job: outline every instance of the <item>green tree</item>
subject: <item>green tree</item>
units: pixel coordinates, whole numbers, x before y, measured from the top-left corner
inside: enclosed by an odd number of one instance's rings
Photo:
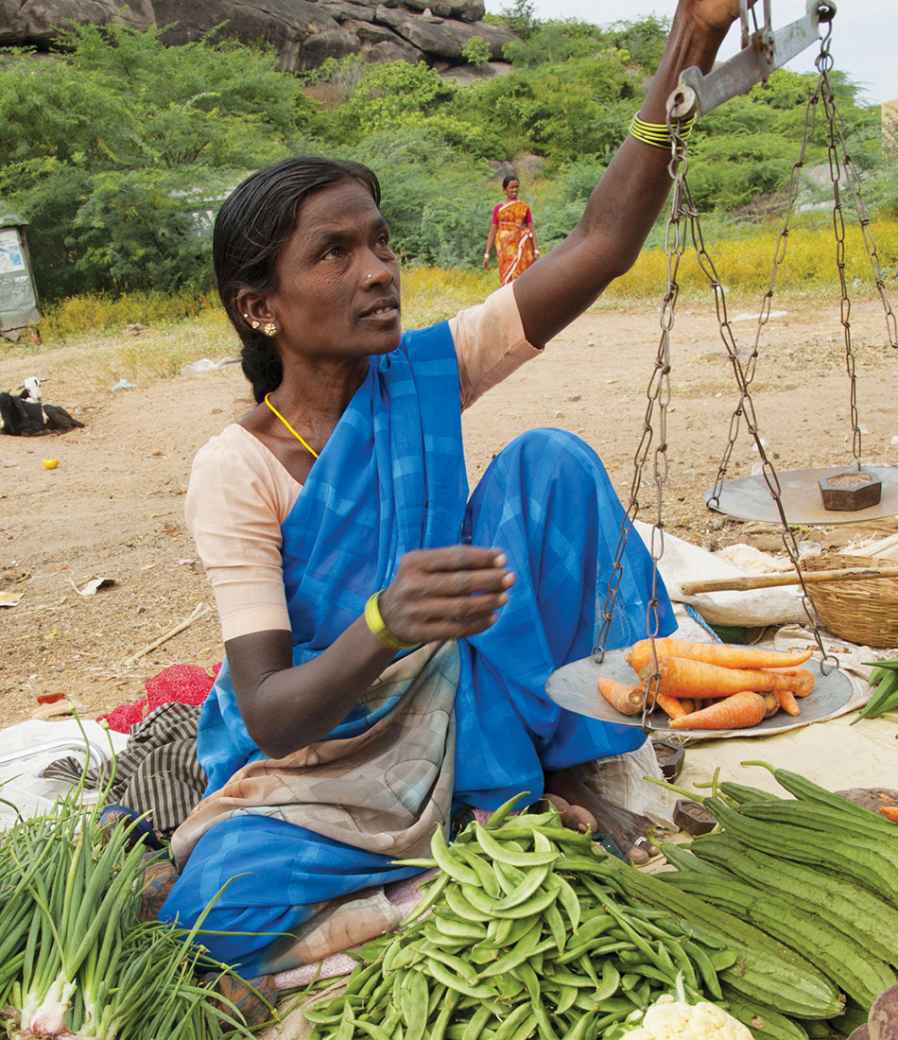
[[[525,40],[532,34],[536,27],[537,21],[535,14],[535,0],[514,0],[502,9],[501,18],[505,25]]]
[[[300,82],[278,71],[274,54],[229,43],[202,42],[172,49],[163,45],[155,32],[83,27],[66,37],[70,51],[39,62],[26,53],[12,53],[0,67],[0,193],[30,220],[35,269],[42,295],[50,299],[75,291],[151,288],[165,289],[208,281],[207,243],[197,222],[197,194],[209,194],[212,182],[233,184],[242,172],[287,155],[317,128],[318,110],[303,96]]]
[[[487,40],[480,36],[474,36],[466,42],[462,50],[462,56],[467,63],[479,68],[485,66],[489,63],[491,56],[491,48]]]

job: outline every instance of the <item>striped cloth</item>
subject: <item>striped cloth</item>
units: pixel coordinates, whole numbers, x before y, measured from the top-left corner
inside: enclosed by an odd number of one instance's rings
[[[159,836],[167,837],[183,822],[202,798],[207,780],[196,754],[196,737],[200,708],[171,701],[157,708],[133,728],[126,748],[112,760],[86,772],[85,783],[89,789],[103,789],[113,780],[107,798],[109,802],[125,805],[141,815],[148,814],[148,821]],[[84,767],[78,758],[68,757],[52,763],[41,772],[43,777],[71,783],[80,783]]]

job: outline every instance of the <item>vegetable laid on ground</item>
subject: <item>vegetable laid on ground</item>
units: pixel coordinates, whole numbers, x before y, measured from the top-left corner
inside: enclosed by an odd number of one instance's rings
[[[639,882],[627,881],[631,888],[653,886],[645,895],[659,905],[678,906],[678,900],[700,899],[740,924],[751,926],[787,947],[822,974],[850,1000],[835,1034],[844,1036],[866,1021],[873,1008],[890,1006],[884,992],[893,994],[894,1011],[898,1010],[898,872],[898,831],[883,817],[793,772],[757,762],[744,764],[766,767],[791,797],[783,797],[740,784],[722,783],[711,798],[695,798],[718,820],[718,831],[694,839],[691,844],[661,847],[673,870]],[[780,1037],[780,1029],[755,1031],[759,1037]],[[798,1018],[805,1017],[769,1001],[779,1011]],[[747,1017],[731,1005],[731,1012],[745,1022]],[[866,1035],[872,1038],[877,1027],[866,1025]],[[898,1019],[893,1036],[898,1040]]]
[[[196,940],[205,914],[191,932],[166,924],[138,920],[147,854],[133,822],[121,821],[107,828],[99,824],[100,807],[84,808],[77,792],[56,804],[50,814],[20,821],[0,837],[0,1003],[4,1035],[15,1040],[56,1037],[83,1040],[151,1040],[180,1037],[184,1040],[217,1040],[226,1036],[252,1036],[239,1010],[216,989],[216,982],[233,970],[208,958]]]
[[[875,662],[868,662],[872,667],[870,683],[876,690],[851,724],[863,719],[868,718],[879,718],[890,712],[898,712],[898,659]]]
[[[672,993],[692,1004],[721,999],[723,978],[744,973],[739,953],[716,933],[628,896],[617,882],[617,869],[590,837],[564,828],[556,811],[508,816],[509,805],[495,812],[486,825],[471,824],[448,847],[440,830],[432,842],[433,860],[415,863],[440,867],[426,896],[402,930],[366,946],[345,993],[305,1010],[319,1040],[350,1040],[355,1037],[443,1040],[524,1040],[537,1035],[543,1040],[617,1040],[636,1028],[650,1029]],[[802,983],[819,989],[817,1002],[809,1005],[816,1018],[841,1008],[830,984],[811,972],[807,979],[798,971]],[[788,962],[770,961],[785,972]]]

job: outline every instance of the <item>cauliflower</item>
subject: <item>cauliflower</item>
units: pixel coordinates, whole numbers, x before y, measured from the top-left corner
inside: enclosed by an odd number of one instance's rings
[[[625,1040],[752,1040],[752,1035],[746,1027],[716,1005],[706,1002],[690,1005],[683,1000],[668,995],[662,997],[646,1011],[640,1024],[625,1034]]]

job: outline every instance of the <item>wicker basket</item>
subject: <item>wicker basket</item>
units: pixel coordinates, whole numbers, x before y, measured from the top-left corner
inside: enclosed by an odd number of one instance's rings
[[[822,625],[836,636],[856,644],[879,648],[890,648],[898,646],[898,577],[889,578],[849,580],[808,585],[810,596]],[[832,570],[862,567],[894,567],[896,561],[892,560],[834,554],[829,554],[804,561],[803,566],[806,571]]]

